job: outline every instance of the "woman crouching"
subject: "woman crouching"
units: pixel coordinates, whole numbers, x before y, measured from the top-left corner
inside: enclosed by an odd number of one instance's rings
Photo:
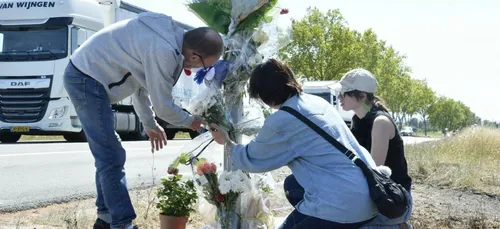
[[[349,149],[370,166],[375,167],[375,163],[368,152],[359,145],[339,114],[332,105],[323,99],[303,92],[301,87],[288,67],[276,60],[271,59],[256,67],[250,78],[249,93],[252,98],[259,99],[277,111],[266,118],[264,124],[255,139],[244,145],[234,143],[229,139],[228,134],[214,124],[212,134],[215,141],[226,146],[231,153],[232,162],[236,168],[253,173],[267,172],[278,169],[283,166],[288,166],[293,174],[286,178],[284,185],[287,198],[296,209],[286,218],[280,229],[294,228],[347,228],[358,228],[367,223],[377,215],[376,207],[370,197],[366,179],[360,169],[342,153],[300,120],[288,113],[279,109],[284,106],[290,107],[306,117],[319,126]]]

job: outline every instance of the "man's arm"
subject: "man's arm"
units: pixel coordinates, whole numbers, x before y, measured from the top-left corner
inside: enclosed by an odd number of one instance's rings
[[[156,127],[157,123],[155,119],[150,100],[148,96],[148,92],[142,87],[140,89],[135,92],[132,96],[132,103],[137,114],[140,120],[144,126],[146,130],[150,130]]]
[[[144,57],[143,62],[145,70],[145,74],[147,89],[149,93],[151,102],[154,107],[155,112],[158,117],[174,125],[186,127],[189,127],[193,121],[193,117],[188,113],[173,103],[172,90],[174,83],[174,73],[178,65],[175,51],[166,49],[158,45],[151,45]]]

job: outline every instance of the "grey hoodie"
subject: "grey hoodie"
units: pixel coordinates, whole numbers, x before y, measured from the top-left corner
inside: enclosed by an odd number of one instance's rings
[[[193,117],[173,103],[171,91],[183,70],[183,62],[182,47],[184,31],[171,17],[161,14],[149,12],[140,14],[135,18],[121,21],[100,30],[80,46],[71,57],[72,63],[82,72],[97,80],[106,88],[111,103],[115,103],[132,95],[132,102],[136,112],[146,129],[154,128],[156,124],[151,106],[152,105],[157,116],[162,119],[174,125],[187,127],[191,124]]]

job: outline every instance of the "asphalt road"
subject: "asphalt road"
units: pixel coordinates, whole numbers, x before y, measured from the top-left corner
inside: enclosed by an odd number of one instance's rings
[[[25,142],[14,144],[0,144],[0,212],[18,211],[45,206],[50,204],[93,197],[95,196],[95,170],[92,157],[87,143],[69,143],[64,142]],[[127,151],[127,160],[125,168],[129,188],[143,187],[152,184],[154,176],[157,184],[167,172],[167,167],[187,146],[192,148],[194,144],[186,145],[191,141],[183,140],[171,140],[166,147],[153,155],[150,150],[149,142],[145,141],[139,142],[123,142],[124,147]],[[223,158],[222,151],[209,151],[202,155],[221,165]],[[434,139],[405,137],[405,142],[412,144]],[[186,166],[180,166],[180,174],[191,175],[191,169]],[[157,169],[152,171],[153,165]],[[215,147],[220,147],[215,143]]]
[[[78,199],[95,197],[95,171],[93,159],[87,143],[47,142],[24,142],[15,144],[0,144],[0,212],[17,211],[40,207],[55,203]],[[129,188],[144,187],[152,184],[154,175],[157,184],[161,177],[167,175],[168,165],[186,148],[182,148],[191,141],[183,140],[170,140],[167,146],[153,155],[148,141],[134,142],[123,142],[124,147],[127,151],[127,158],[125,169]],[[223,154],[207,152],[201,155],[217,162],[223,162]],[[191,175],[191,168],[187,166],[180,166],[180,174]],[[214,142],[215,147],[220,146]],[[153,165],[157,170],[153,171]]]

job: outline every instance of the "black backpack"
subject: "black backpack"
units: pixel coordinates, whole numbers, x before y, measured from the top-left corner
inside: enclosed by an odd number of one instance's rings
[[[322,129],[297,111],[290,107],[284,106],[280,110],[286,111],[299,119],[311,128],[340,151],[342,152],[361,169],[367,181],[371,198],[377,206],[379,213],[380,213],[388,218],[393,219],[398,218],[405,214],[408,209],[408,195],[405,189],[401,185],[396,183],[388,176],[375,169],[370,168],[358,157],[351,151]]]

